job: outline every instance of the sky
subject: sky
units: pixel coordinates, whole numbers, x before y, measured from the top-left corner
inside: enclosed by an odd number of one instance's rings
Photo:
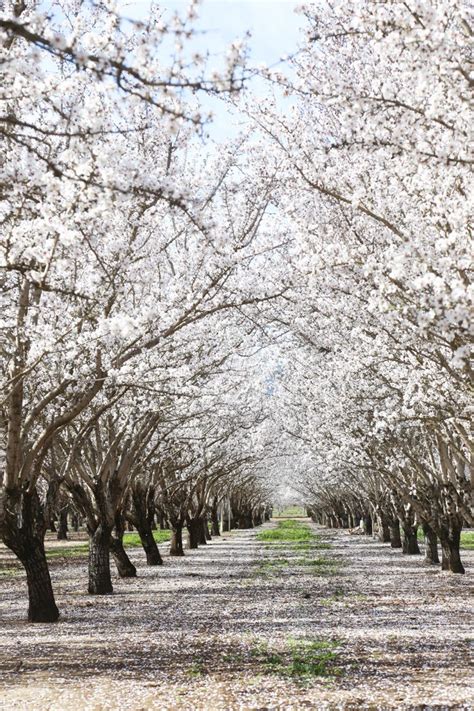
[[[274,65],[285,55],[293,53],[302,37],[301,29],[304,25],[304,19],[294,11],[302,1],[284,0],[204,0],[198,8],[199,19],[194,25],[198,33],[191,41],[192,51],[209,52],[211,56],[209,62],[209,68],[219,67],[219,55],[225,54],[226,49],[233,40],[244,38],[248,30],[252,34],[248,41],[250,67],[261,64]],[[214,120],[209,130],[212,139],[219,141],[234,137],[241,128],[242,118],[236,114],[230,115],[228,109],[221,101],[209,99],[205,101],[204,109],[213,111]],[[136,18],[146,16],[149,5],[148,0],[129,0],[122,5],[127,14]],[[187,0],[167,0],[158,4],[166,12],[185,11],[188,5]],[[253,88],[257,94],[262,90],[257,81]]]

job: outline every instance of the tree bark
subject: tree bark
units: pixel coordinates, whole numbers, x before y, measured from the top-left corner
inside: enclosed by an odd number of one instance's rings
[[[460,539],[462,527],[458,525],[452,524],[448,527],[444,526],[440,528],[439,532],[443,555],[442,556],[442,569],[458,574],[464,574],[465,570],[460,557]]]
[[[402,544],[400,530],[400,524],[398,518],[397,519],[393,519],[389,525],[390,533],[390,540],[391,548],[397,549],[402,548]]]
[[[409,555],[416,555],[421,554],[418,544],[417,537],[417,527],[409,524],[403,524],[403,528],[404,536],[402,550],[403,553]]]
[[[212,536],[220,536],[219,513],[219,506],[217,498],[215,496],[210,512],[211,532]]]
[[[200,517],[198,520],[197,534],[198,540],[198,545],[206,545],[208,540],[206,531],[207,525],[206,519],[204,517]]]
[[[377,515],[378,523],[378,538],[380,542],[386,543],[391,542],[391,535],[390,531],[389,522],[386,516],[382,513]]]
[[[219,519],[216,511],[216,515],[212,515],[211,524],[212,528],[211,529],[212,536],[220,536],[220,532]]]
[[[59,611],[56,605],[44,546],[44,538],[47,526],[45,521],[43,509],[36,488],[31,493],[18,490],[7,492],[5,527],[3,539],[5,545],[19,558],[26,571],[29,602],[28,611],[28,621],[33,622],[56,622],[59,617]],[[21,528],[17,523],[21,517]],[[15,515],[16,510],[21,516]]]
[[[172,556],[184,556],[184,550],[183,545],[182,534],[183,524],[176,524],[172,529],[172,534],[169,554]]]
[[[436,533],[430,525],[426,523],[422,524],[423,531],[425,538],[425,562],[431,564],[439,564],[438,547],[438,541]]]
[[[370,514],[367,514],[363,516],[363,524],[364,534],[367,535],[372,535],[373,531],[372,520],[372,516],[371,518]]]
[[[28,621],[33,622],[54,622],[58,620],[59,616],[59,611],[56,605],[49,571],[44,549],[44,546],[37,546],[22,560],[26,573],[29,599],[28,614]]]
[[[90,594],[99,595],[109,594],[113,592],[110,568],[110,539],[111,529],[100,523],[97,528],[89,537],[89,581],[88,590]]]
[[[189,549],[194,549],[198,548],[199,540],[199,532],[200,526],[199,519],[190,519],[187,521],[188,539],[188,543]]]
[[[68,526],[67,516],[68,512],[67,507],[60,509],[59,516],[57,536],[57,540],[67,540]]]
[[[147,566],[155,566],[162,565],[163,561],[152,532],[151,525],[141,525],[138,529],[139,536],[146,555]]]
[[[114,536],[112,533],[110,540],[110,550],[113,556],[118,573],[121,578],[125,578],[136,577],[137,573],[136,568],[130,560],[128,555],[123,545],[123,529],[116,530]]]

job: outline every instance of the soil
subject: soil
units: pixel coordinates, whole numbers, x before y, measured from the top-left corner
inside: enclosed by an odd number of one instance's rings
[[[84,557],[57,559],[50,565],[61,618],[57,624],[29,624],[25,621],[26,591],[24,576],[0,577],[0,708],[49,711],[155,710],[340,709],[474,709],[474,551],[462,552],[467,572],[463,577],[441,572],[438,566],[425,565],[421,556],[407,556],[366,536],[353,536],[344,531],[321,529],[311,524],[331,549],[305,552],[306,557],[331,558],[332,565],[302,565],[302,553],[287,543],[269,545],[257,540],[258,530],[233,531],[179,558],[167,558],[163,567],[146,568],[144,552],[134,548],[129,554],[138,569],[138,579],[114,579],[114,595],[93,598],[87,594],[87,562]],[[331,641],[336,657],[321,676],[294,676],[269,667],[266,661],[273,652],[287,659],[296,640]],[[3,548],[0,555],[8,565],[8,555]]]

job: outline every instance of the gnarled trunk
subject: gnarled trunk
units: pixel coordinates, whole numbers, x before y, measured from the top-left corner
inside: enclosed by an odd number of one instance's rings
[[[172,529],[172,534],[169,554],[172,556],[184,556],[183,540],[182,537],[183,524],[175,524]]]
[[[138,528],[139,537],[146,555],[147,566],[155,566],[162,565],[163,561],[152,532],[151,525],[145,525],[141,524]]]
[[[464,574],[465,570],[460,557],[460,539],[462,527],[460,525],[450,524],[449,527],[443,526],[439,529],[439,533],[442,550],[442,569],[458,574]]]
[[[33,622],[53,622],[58,620],[59,616],[59,611],[56,605],[48,566],[43,546],[38,546],[22,560],[26,573],[29,599],[28,614],[28,621]]]
[[[425,562],[431,564],[439,564],[438,547],[438,539],[436,534],[432,527],[428,523],[423,523],[422,527],[425,538]]]
[[[28,610],[28,621],[33,622],[56,622],[59,617],[59,611],[56,605],[44,545],[44,538],[47,526],[44,517],[44,512],[35,488],[32,493],[19,491],[7,492],[5,526],[3,540],[5,544],[19,559],[26,571],[29,603]],[[19,515],[11,514],[18,509],[20,508]]]
[[[121,516],[117,518],[115,529],[110,538],[110,550],[113,556],[114,560],[119,576],[123,578],[136,577],[137,572],[136,568],[129,558],[127,553],[124,548],[123,544],[124,526]]]
[[[110,543],[111,529],[103,524],[99,524],[95,531],[91,532],[89,536],[89,578],[88,591],[90,594],[101,595],[113,593],[110,568]]]

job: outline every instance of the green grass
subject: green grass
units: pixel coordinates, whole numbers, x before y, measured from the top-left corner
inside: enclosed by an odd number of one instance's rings
[[[46,556],[48,560],[53,560],[57,558],[71,558],[83,556],[88,556],[89,545],[87,541],[86,543],[74,545],[75,546],[63,546],[52,548],[50,549],[46,548]]]
[[[128,548],[132,548],[141,547],[141,543],[140,541],[139,534],[135,532],[131,532],[129,533],[125,533],[123,539],[124,547]],[[170,540],[171,536],[171,530],[165,529],[163,530],[157,530],[153,531],[153,537],[157,543],[162,543]]]
[[[292,520],[279,521],[276,528],[266,529],[257,534],[257,539],[265,542],[269,542],[273,543],[278,542],[302,543],[311,541],[315,537],[309,526],[301,522]]]
[[[57,558],[74,558],[88,555],[89,547],[89,543],[85,542],[71,546],[63,546],[46,549],[46,555],[48,559],[53,560]],[[129,532],[124,534],[123,541],[125,548],[140,548],[141,544],[139,534],[135,532]],[[162,543],[171,539],[171,531],[166,529],[164,530],[157,530],[153,531],[154,540],[158,543]]]
[[[304,566],[310,574],[321,576],[329,576],[337,574],[341,565],[340,561],[325,557],[315,557],[315,551],[322,549],[326,550],[331,548],[330,544],[323,543],[306,522],[291,520],[282,520],[278,522],[276,528],[266,529],[257,534],[257,539],[264,542],[268,550],[275,551],[281,544],[285,544],[284,549],[293,551],[300,557],[287,559],[279,557],[269,558],[258,564],[257,575],[267,575],[279,572],[283,567],[292,566]]]
[[[283,568],[290,566],[290,562],[288,559],[278,558],[274,558],[257,562],[256,575],[267,575],[279,572]]]
[[[201,676],[204,672],[204,670],[201,664],[202,663],[196,662],[191,665],[187,670],[187,674],[192,677],[197,677]]]
[[[88,557],[89,543],[87,541],[68,546],[64,545],[49,549],[46,542],[46,559],[52,562],[58,559]],[[124,533],[123,539],[125,548],[141,548],[141,543],[138,533],[134,532]],[[14,577],[23,573],[23,569],[18,563],[18,567],[0,567],[0,578]],[[154,540],[158,543],[162,543],[171,539],[171,531],[166,529],[153,531]]]
[[[474,550],[474,531],[462,531],[461,533],[460,550]],[[417,538],[419,542],[424,542],[424,536],[423,531],[420,526],[417,531]]]
[[[474,550],[474,531],[466,531],[461,533],[461,549],[470,550]]]
[[[336,560],[334,558],[322,557],[317,558],[303,558],[293,561],[295,565],[308,568],[309,572],[314,575],[324,575],[329,576],[338,574],[339,571],[343,564],[342,561]]]
[[[10,567],[0,568],[0,578],[3,578],[16,577],[22,573],[22,567],[21,569],[19,565],[18,567]]]
[[[282,509],[275,509],[272,515],[272,518],[291,518],[306,517],[306,508],[299,506],[289,506]]]
[[[286,649],[282,651],[269,648],[267,644],[262,644],[253,649],[253,655],[262,665],[266,673],[288,677],[308,679],[315,677],[335,675],[340,671],[335,668],[334,663],[338,656],[335,650],[337,646],[335,642],[323,640],[300,640],[290,639]]]

